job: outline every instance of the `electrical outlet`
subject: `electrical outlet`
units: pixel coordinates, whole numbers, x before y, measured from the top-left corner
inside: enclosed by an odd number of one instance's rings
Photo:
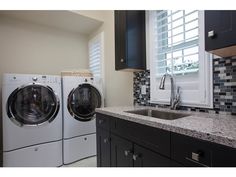
[[[146,85],[142,85],[141,88],[141,94],[144,95],[146,94]]]

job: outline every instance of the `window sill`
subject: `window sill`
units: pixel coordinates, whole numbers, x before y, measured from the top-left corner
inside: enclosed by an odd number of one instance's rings
[[[180,106],[189,107],[204,108],[209,109],[213,109],[213,102],[212,104],[202,103],[203,104],[195,103],[181,103]],[[150,103],[153,104],[162,105],[166,105],[170,106],[170,101],[162,101],[150,100]]]

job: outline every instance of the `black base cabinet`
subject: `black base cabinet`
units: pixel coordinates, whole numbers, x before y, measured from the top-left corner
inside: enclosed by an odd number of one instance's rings
[[[114,135],[111,135],[111,166],[114,167],[167,167],[171,165],[170,159],[169,159],[158,154],[146,148],[142,147],[127,140]]]
[[[216,145],[212,152],[212,166],[217,167],[236,167],[236,149],[231,148],[220,145]]]
[[[96,121],[97,129],[97,166],[102,167],[236,167],[236,149],[198,139],[183,135],[178,134],[147,126],[113,117],[97,113]]]
[[[202,167],[206,166],[213,167],[236,167],[236,149],[225,146],[218,144],[212,143],[198,139],[178,134],[174,133],[172,133],[171,140],[172,145],[171,149],[172,159],[173,159],[181,163],[185,166],[196,167]]]
[[[171,148],[172,159],[173,159],[181,163],[185,166],[193,167],[197,167],[212,166],[211,161],[212,154],[211,150],[210,145],[208,142],[197,140],[193,138],[178,134],[173,133],[171,137],[172,142],[171,140],[172,145]]]
[[[105,115],[97,113],[96,119],[97,131],[97,166],[100,167],[158,167],[183,166],[177,162],[170,159],[170,132],[131,122],[115,118]]]
[[[103,130],[105,129],[97,128],[97,133],[96,131],[97,137],[97,166],[102,167],[110,167],[111,162],[110,161],[110,135],[109,131]]]
[[[132,155],[133,147],[132,143],[129,141],[114,135],[111,135],[111,166],[114,167],[132,167],[133,165]]]
[[[134,144],[134,154],[133,152],[134,167],[168,167],[172,165],[171,162],[171,160],[159,154],[148,149],[144,147],[142,147],[138,145]]]

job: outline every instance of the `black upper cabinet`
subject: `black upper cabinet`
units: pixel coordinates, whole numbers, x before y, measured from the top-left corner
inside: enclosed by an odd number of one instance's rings
[[[145,11],[115,11],[115,69],[118,70],[145,70],[146,68],[146,50],[145,17]]]
[[[209,10],[210,11],[205,11],[205,50],[222,57],[236,56],[236,34],[235,36],[236,30],[236,11],[218,10],[211,11]]]

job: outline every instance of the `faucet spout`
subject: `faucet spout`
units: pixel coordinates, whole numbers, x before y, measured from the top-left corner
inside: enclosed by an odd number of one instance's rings
[[[165,73],[161,79],[159,87],[159,89],[164,90],[165,88],[165,81],[166,75]]]

